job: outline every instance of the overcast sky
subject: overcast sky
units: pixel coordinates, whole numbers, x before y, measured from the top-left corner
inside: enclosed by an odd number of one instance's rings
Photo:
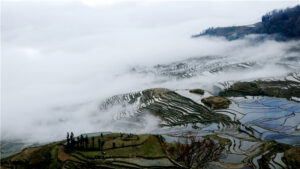
[[[272,10],[295,6],[300,1],[213,1],[127,0],[27,0],[4,0],[2,4],[1,17],[1,45],[2,49],[1,104],[1,129],[7,138],[18,135],[32,133],[51,132],[56,126],[56,121],[66,118],[61,116],[58,112],[53,111],[53,107],[84,103],[118,94],[156,86],[151,83],[154,77],[134,77],[128,74],[123,75],[131,66],[140,65],[151,66],[157,64],[166,63],[195,56],[227,54],[234,47],[239,47],[245,42],[227,42],[223,39],[217,40],[190,39],[191,35],[198,33],[209,27],[252,24],[259,21],[262,15]],[[81,110],[76,110],[72,120],[60,125],[61,131],[52,134],[61,134],[75,127],[84,116],[87,111],[96,110],[97,101],[94,106]],[[246,54],[264,51],[268,57],[280,52],[284,47],[282,43],[271,42],[254,49]],[[78,132],[94,131],[99,128],[90,125],[88,119],[84,127],[77,127]],[[168,83],[162,87],[174,88],[175,84]],[[188,87],[186,84],[179,87]]]

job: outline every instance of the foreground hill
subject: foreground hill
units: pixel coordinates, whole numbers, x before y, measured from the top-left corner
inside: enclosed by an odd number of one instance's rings
[[[217,155],[223,150],[224,145],[216,144],[210,139],[201,140],[198,141],[192,138],[185,138],[193,143],[192,145],[182,144],[178,142],[167,143],[161,135],[150,135],[148,134],[138,135],[119,133],[112,133],[104,135],[102,134],[91,137],[87,137],[88,141],[83,144],[79,142],[79,138],[75,139],[73,146],[71,142],[68,146],[67,141],[63,141],[42,146],[28,148],[17,154],[8,158],[3,159],[1,163],[1,168],[31,168],[56,169],[61,168],[66,169],[105,168],[131,168],[135,169],[140,168],[181,168],[200,167],[211,161],[215,160]]]
[[[266,14],[266,15],[262,16],[261,22],[256,23],[252,25],[224,27],[210,28],[197,35],[193,35],[192,37],[198,37],[207,35],[212,36],[223,36],[229,40],[233,40],[238,39],[250,34],[262,34],[275,35],[275,39],[279,40],[300,39],[300,5],[299,5],[292,8],[288,8],[284,10],[275,10]]]
[[[87,143],[81,143],[79,137],[70,142],[63,141],[42,146],[28,148],[13,156],[1,160],[1,168],[6,169],[11,168],[50,169],[74,169],[119,168],[117,169],[126,168],[136,169],[143,168],[234,168],[242,168],[251,166],[251,162],[254,158],[258,158],[259,167],[268,168],[269,164],[278,162],[279,159],[273,159],[274,155],[278,154],[282,154],[279,166],[283,167],[294,168],[299,165],[299,148],[294,148],[291,146],[274,142],[266,142],[256,147],[250,147],[253,152],[247,155],[248,162],[235,163],[235,159],[231,161],[225,161],[221,159],[222,153],[226,152],[226,147],[236,146],[231,143],[230,139],[219,137],[214,135],[202,137],[202,139],[192,136],[182,136],[180,141],[171,141],[167,142],[161,135],[150,135],[148,134],[138,135],[119,133],[103,134],[87,137]],[[238,158],[233,156],[230,158]]]

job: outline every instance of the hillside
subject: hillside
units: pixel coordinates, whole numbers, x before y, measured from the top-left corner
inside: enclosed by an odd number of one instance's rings
[[[299,39],[300,35],[300,5],[295,6],[295,7],[282,10],[275,10],[268,13],[262,16],[261,22],[256,23],[252,25],[238,26],[225,27],[209,28],[203,31],[202,33],[191,36],[194,38],[207,35],[212,36],[220,36],[224,37],[229,40],[234,40],[245,37],[246,35],[253,34],[261,34],[274,35],[275,40],[280,40]]]

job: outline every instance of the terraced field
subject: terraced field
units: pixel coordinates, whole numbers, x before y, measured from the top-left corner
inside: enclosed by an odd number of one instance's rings
[[[118,106],[122,105],[123,109],[115,115],[118,118],[122,118],[130,116],[134,116],[134,114],[138,114],[148,112],[159,117],[163,120],[163,126],[176,126],[185,125],[191,123],[200,123],[204,124],[219,123],[224,125],[228,125],[231,123],[233,123],[228,116],[211,111],[210,108],[204,106],[196,102],[189,98],[185,97],[181,95],[176,92],[166,89],[160,88],[162,89],[151,89],[136,93],[133,93],[115,96],[108,99],[100,105],[100,109],[108,109],[114,106]]]
[[[271,168],[287,168],[288,166],[284,157],[284,152],[299,146],[300,141],[299,130],[300,121],[298,116],[300,108],[300,104],[296,102],[285,99],[279,98],[264,97],[260,96],[256,97],[251,96],[247,97],[230,97],[231,103],[228,109],[211,109],[205,106],[200,100],[211,95],[206,92],[203,95],[189,92],[189,90],[178,90],[174,92],[163,89],[158,89],[161,91],[145,91],[141,92],[137,96],[125,97],[129,98],[133,97],[137,99],[142,106],[136,108],[138,113],[143,113],[143,111],[147,111],[156,115],[162,119],[162,128],[155,132],[163,134],[167,141],[179,141],[181,136],[189,135],[193,135],[203,139],[210,138],[224,145],[224,150],[223,155],[218,162],[211,162],[207,167],[219,166],[226,168],[242,168],[246,166],[258,167],[267,166]],[[127,104],[132,105],[137,103],[129,99],[123,103],[125,108]],[[144,98],[154,98],[149,100]],[[123,113],[126,114],[126,108]]]
[[[215,98],[208,91],[198,92],[187,90],[171,90],[160,88],[158,89],[150,89],[140,92],[114,96],[101,103],[99,109],[108,111],[116,106],[122,109],[115,114],[115,120],[126,119],[134,119],[143,114],[152,114],[160,119],[159,127],[150,134],[144,134],[138,135],[121,133],[87,134],[89,144],[85,147],[80,143],[75,144],[74,148],[70,149],[64,141],[38,147],[28,148],[17,154],[4,159],[2,168],[12,168],[17,166],[21,168],[31,167],[58,168],[184,168],[293,168],[299,164],[299,146],[300,142],[299,121],[300,103],[284,98],[280,98],[261,96],[228,97],[229,101],[225,98],[217,97],[219,99],[206,99],[204,98]],[[207,105],[224,103],[229,104],[229,108],[219,107],[208,107]],[[215,103],[208,104],[208,100]],[[194,160],[186,160],[189,158]]]

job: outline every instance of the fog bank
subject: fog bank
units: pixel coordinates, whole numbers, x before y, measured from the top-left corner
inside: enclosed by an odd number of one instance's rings
[[[172,89],[197,88],[203,88],[210,90],[213,84],[226,81],[284,76],[290,72],[299,71],[299,60],[290,62],[283,58],[294,57],[299,57],[299,50],[291,51],[291,48],[299,46],[299,41],[283,42],[278,42],[271,40],[257,43],[253,43],[254,36],[250,36],[245,39],[230,42],[222,38],[205,37],[191,40],[190,36],[210,26],[225,26],[255,23],[265,13],[271,10],[295,5],[298,1],[280,2],[173,2],[149,3],[125,2],[107,6],[88,6],[77,1],[45,3],[21,2],[3,2],[2,7],[2,19],[1,32],[2,52],[1,135],[2,139],[24,139],[30,142],[40,142],[64,138],[66,131],[73,131],[77,134],[88,132],[107,131],[140,132],[150,132],[157,126],[159,119],[148,115],[142,117],[143,123],[133,123],[127,120],[117,120],[113,119],[117,109],[105,112],[98,111],[98,105],[103,99],[118,94],[131,92],[156,87],[163,87]],[[258,64],[252,70],[222,72],[214,74],[207,73],[205,68],[202,74],[191,78],[179,80],[150,73],[146,75],[129,71],[134,67],[141,67],[148,71],[158,64],[167,64],[195,57],[205,57],[216,56],[213,60],[205,62],[205,66],[220,63],[227,65],[245,62],[254,62]]]

